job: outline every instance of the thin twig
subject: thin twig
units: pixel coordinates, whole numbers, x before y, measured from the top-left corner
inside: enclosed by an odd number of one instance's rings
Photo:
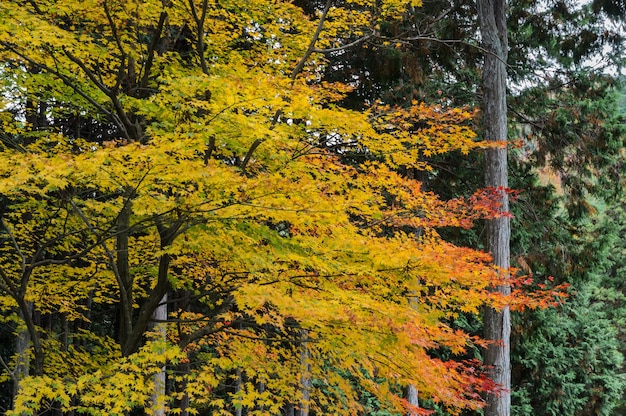
[[[313,52],[320,53],[329,53],[341,51],[352,47],[364,42],[373,37],[376,36],[376,31],[371,31],[373,32],[356,40],[347,44],[343,45],[339,47],[322,49],[313,48]]]

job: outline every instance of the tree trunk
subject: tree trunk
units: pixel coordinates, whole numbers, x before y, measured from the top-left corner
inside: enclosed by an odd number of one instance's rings
[[[507,191],[508,183],[507,158],[506,65],[508,44],[506,26],[506,0],[477,0],[477,4],[483,47],[485,51],[482,86],[483,92],[483,128],[485,140],[496,142],[502,145],[486,151],[485,185],[489,188],[497,189],[502,212],[509,212]],[[508,416],[510,412],[510,321],[509,307],[499,310],[487,309],[484,316],[485,337],[490,343],[485,352],[484,363],[489,369],[489,376],[498,386],[498,391],[487,394],[486,401],[485,416]],[[510,265],[510,222],[508,217],[503,216],[488,221],[487,242],[487,249],[492,254],[494,263],[506,279]],[[510,287],[505,283],[495,289],[509,295]]]
[[[410,385],[406,387],[405,392],[405,398],[408,404],[415,407],[415,408],[419,407],[418,391],[414,385]],[[410,409],[407,413],[407,416],[417,416],[416,412]]]
[[[235,393],[237,394],[241,391],[243,383],[243,373],[241,368],[237,368],[236,373],[236,378]],[[235,412],[234,415],[237,416],[242,416],[243,412],[243,408],[240,405],[235,408]]]
[[[297,413],[296,411],[297,416],[309,416],[310,405],[309,404],[312,384],[311,375],[311,369],[310,364],[311,356],[308,344],[309,338],[309,334],[307,330],[302,330],[301,333],[301,370],[300,386],[302,394],[302,401],[299,405]]]
[[[127,190],[128,196],[117,218],[117,224],[115,269],[118,276],[118,283],[120,290],[120,301],[119,305],[120,317],[120,326],[119,331],[120,345],[125,346],[133,331],[133,278],[130,272],[129,253],[130,221],[132,213],[132,201],[130,197],[131,190]],[[124,348],[122,348],[123,354],[128,355]]]
[[[283,409],[283,416],[295,416],[295,405],[292,403],[288,403]]]
[[[27,328],[20,331],[17,337],[15,345],[16,357],[16,366],[14,372],[13,398],[15,398],[19,392],[20,382],[25,378],[29,376],[30,361],[29,356],[29,352],[28,350],[31,344],[31,338],[30,333]],[[27,311],[19,310],[19,316],[24,319],[24,313],[32,313],[32,303],[28,302],[29,309]]]
[[[164,366],[159,373],[155,374],[154,377],[155,390],[152,398],[153,408],[153,416],[165,416],[165,409],[166,403],[165,399],[166,391],[166,368]],[[154,311],[153,316],[156,328],[162,341],[166,341],[167,331],[166,321],[168,317],[167,303],[168,297],[166,293],[162,299],[160,304]]]

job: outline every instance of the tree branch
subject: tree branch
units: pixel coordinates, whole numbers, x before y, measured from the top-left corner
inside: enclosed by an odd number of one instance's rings
[[[252,156],[252,155],[259,145],[264,142],[264,139],[256,139],[252,144],[240,165],[241,171],[242,169],[242,174],[246,174],[246,167]]]
[[[205,45],[204,44],[204,25],[208,8],[208,0],[203,0],[201,15],[198,16],[195,5],[193,0],[189,0],[189,5],[191,10],[192,16],[196,24],[196,42],[197,52],[199,56],[200,60],[201,68],[204,74],[209,74],[208,66],[204,54]]]
[[[123,307],[127,307],[123,305],[129,305],[132,309],[132,300],[129,293],[127,292],[125,283],[122,278],[120,271],[117,266],[116,260],[112,250],[111,250],[103,239],[99,244],[105,252],[112,271],[115,276],[120,292],[120,301]],[[77,214],[86,225],[90,231],[95,232],[95,228],[74,201],[70,199],[69,203]],[[132,328],[131,314],[128,314],[128,316],[124,316],[126,328]]]
[[[159,259],[159,266],[156,286],[152,290],[148,298],[140,308],[132,332],[122,346],[122,354],[126,356],[136,351],[140,344],[142,338],[155,310],[160,304],[164,294],[167,293],[170,286],[169,279],[169,267],[171,259],[169,253],[163,253]],[[164,249],[170,246],[178,235],[178,232],[186,220],[186,217],[178,217],[169,227],[165,227],[159,217],[154,217],[154,222],[160,237],[160,248]]]
[[[113,34],[113,36],[122,56],[122,57],[126,58],[127,54],[121,42],[121,39],[117,30],[117,28],[114,22],[109,8],[107,4],[107,0],[102,2],[105,13]]]
[[[204,166],[208,165],[210,159],[215,148],[215,143],[216,141],[215,136],[211,136],[207,145],[207,147],[204,154]]]
[[[95,108],[103,114],[109,117],[117,126],[122,132],[127,139],[131,139],[125,126],[115,113],[108,110],[101,104],[96,101],[79,87],[67,76],[61,73],[58,69],[54,69],[49,66],[36,61],[15,49],[13,46],[6,42],[0,40],[0,45],[23,59],[30,64],[47,72],[58,77],[64,84],[70,88]]]
[[[292,72],[290,78],[293,84],[298,74],[302,69],[310,56],[314,51],[316,42],[318,41],[321,32],[326,19],[327,14],[331,6],[332,0],[327,0],[324,8],[321,15],[317,28],[305,53]]]
[[[364,36],[356,40],[345,45],[339,46],[341,47],[322,49],[318,49],[314,48],[312,52],[321,53],[329,53],[341,51],[350,48],[368,40],[369,39],[375,36],[376,36],[376,31],[371,31],[373,32],[368,35]]]
[[[139,86],[139,92],[147,90],[148,83],[151,70],[154,60],[157,46],[162,34],[165,22],[168,16],[167,11],[162,11],[160,15],[159,20],[157,27],[156,32],[149,46],[147,59],[142,69],[143,73]]]

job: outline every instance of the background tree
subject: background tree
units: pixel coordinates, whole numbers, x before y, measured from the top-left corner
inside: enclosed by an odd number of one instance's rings
[[[508,41],[506,15],[506,2],[497,0],[478,0],[477,5],[480,24],[482,44],[485,50],[482,72],[482,92],[483,96],[482,111],[482,131],[486,140],[495,143],[496,147],[487,150],[485,160],[485,185],[489,188],[495,189],[499,196],[500,209],[505,213],[509,212],[508,189],[508,164],[507,145],[508,133],[506,97],[507,81],[506,65],[508,50]],[[487,394],[485,412],[487,416],[508,416],[510,412],[510,309],[506,305],[502,310],[486,309],[484,315],[485,339],[492,342],[487,346],[484,358],[484,364],[489,367],[490,377],[502,390]],[[505,281],[496,289],[503,294],[510,295],[510,288],[506,282],[510,266],[510,219],[505,215],[488,221],[487,234],[487,249],[493,256],[494,265],[500,269]]]

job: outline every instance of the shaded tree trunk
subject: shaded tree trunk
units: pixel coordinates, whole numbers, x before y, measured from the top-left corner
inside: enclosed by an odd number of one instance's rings
[[[128,196],[117,218],[117,228],[115,256],[115,260],[111,264],[117,276],[120,293],[119,313],[120,313],[119,337],[124,355],[128,355],[124,348],[131,335],[133,328],[133,277],[130,272],[129,253],[130,220],[132,213],[132,201],[130,197],[132,190],[127,190]]]
[[[404,395],[406,400],[408,404],[412,406],[417,407],[419,406],[418,391],[414,385],[410,385],[405,388],[405,393]],[[411,410],[409,410],[406,416],[417,416],[417,413]]]
[[[486,151],[485,187],[497,189],[502,212],[509,212],[507,191],[508,183],[507,150],[506,64],[508,44],[506,26],[506,0],[478,0],[477,4],[483,48],[485,48],[482,85],[483,93],[483,128],[485,140],[502,144]],[[498,386],[498,391],[487,394],[486,401],[485,416],[508,416],[510,412],[510,320],[509,307],[500,310],[486,309],[484,317],[485,337],[490,343],[485,352],[484,363],[489,369],[489,376]],[[488,221],[487,242],[487,249],[492,254],[494,263],[506,279],[510,263],[510,220],[504,216]],[[510,294],[510,288],[505,282],[495,289],[504,294]]]
[[[241,391],[243,383],[243,373],[241,368],[236,369],[236,378],[235,393],[239,393]],[[235,409],[235,416],[242,416],[243,412],[243,408],[241,406],[237,406]]]
[[[153,412],[153,416],[165,416],[165,409],[166,403],[165,399],[166,389],[166,368],[164,366],[159,373],[154,375],[154,379],[155,389],[152,400],[154,410]],[[162,341],[166,341],[167,333],[166,321],[168,317],[167,303],[168,297],[166,293],[162,299],[160,305],[154,310],[153,317],[155,322],[155,326]]]
[[[295,405],[292,403],[290,403],[286,405],[283,410],[283,416],[295,416]]]
[[[31,343],[31,337],[28,329],[24,328],[18,335],[15,342],[16,364],[13,380],[14,381],[13,392],[13,399],[17,396],[20,387],[19,385],[21,381],[29,375],[30,362],[28,350]],[[28,302],[29,310],[25,311],[21,310],[18,312],[21,318],[24,319],[24,313],[32,313],[32,303]]]
[[[301,354],[300,358],[301,362],[301,369],[302,373],[300,378],[300,382],[302,395],[302,401],[299,406],[297,413],[296,411],[297,416],[309,416],[310,405],[309,404],[312,384],[310,363],[311,357],[310,351],[308,346],[309,334],[307,330],[301,330],[301,339],[302,343],[301,348]]]

